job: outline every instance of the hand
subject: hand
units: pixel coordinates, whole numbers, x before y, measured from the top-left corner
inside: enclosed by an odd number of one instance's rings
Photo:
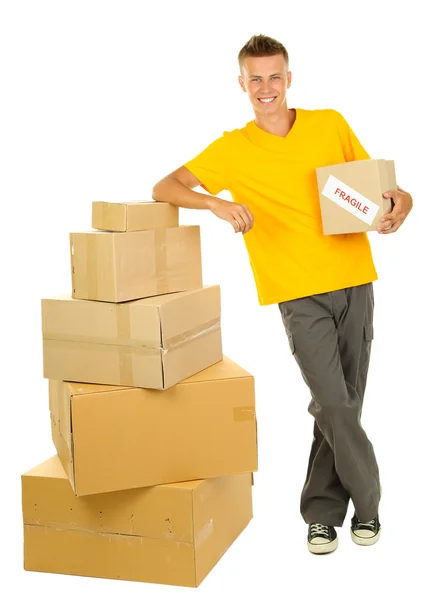
[[[243,234],[247,233],[252,227],[254,223],[253,217],[246,205],[236,203],[225,200],[215,198],[213,199],[209,208],[217,217],[228,222],[233,226],[235,233],[241,232]]]
[[[381,223],[377,228],[377,231],[382,234],[388,234],[393,233],[398,230],[413,207],[413,201],[411,195],[397,186],[397,190],[389,190],[382,195],[387,198],[392,198],[393,203],[394,205],[391,212],[387,213],[380,219]]]

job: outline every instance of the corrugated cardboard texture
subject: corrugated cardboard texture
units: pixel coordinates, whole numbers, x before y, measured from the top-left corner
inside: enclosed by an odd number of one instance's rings
[[[252,490],[250,474],[233,475],[228,477],[179,483],[97,495],[80,498],[75,497],[59,459],[55,456],[22,476],[22,504],[24,528],[24,566],[26,570],[139,581],[195,587],[199,585],[252,518]]]
[[[391,210],[391,199],[384,198],[382,194],[390,189],[397,189],[394,166],[394,161],[389,161],[382,159],[368,159],[321,167],[316,169],[316,174],[320,200],[323,229],[325,235],[362,232],[376,230],[382,216]],[[379,210],[370,225],[336,204],[321,193],[330,175],[332,175],[379,206]]]
[[[149,202],[131,202],[119,203],[97,201],[92,203],[92,227],[95,229],[118,232],[136,231],[163,228],[177,227],[179,224],[179,212],[177,207],[167,203]]]
[[[193,291],[169,294],[120,304],[73,299],[68,294],[42,300],[44,378],[113,385],[124,385],[164,390],[223,359],[220,322],[220,286],[207,286]]]
[[[224,360],[164,392],[134,388],[105,388],[101,386],[51,382],[49,390],[52,415],[52,437],[62,462],[67,469],[73,463],[75,493],[79,496],[201,478],[214,477],[257,470],[257,431],[256,424],[254,378],[225,356]],[[64,406],[66,394],[70,399],[70,411],[58,407],[59,402]],[[58,440],[70,437],[60,448]],[[70,455],[62,451],[65,446],[69,447]]]
[[[174,292],[196,289],[202,287],[202,268],[199,226],[183,226],[171,228],[119,233],[104,231],[70,233],[72,287],[73,298],[113,302],[120,302]]]

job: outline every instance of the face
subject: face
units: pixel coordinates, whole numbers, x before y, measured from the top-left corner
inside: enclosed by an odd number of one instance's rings
[[[248,57],[243,61],[242,70],[242,74],[239,78],[239,82],[243,91],[247,93],[254,110],[261,116],[268,116],[284,110],[286,99],[286,93],[291,84],[291,72],[287,71],[287,67],[283,54],[264,57]]]

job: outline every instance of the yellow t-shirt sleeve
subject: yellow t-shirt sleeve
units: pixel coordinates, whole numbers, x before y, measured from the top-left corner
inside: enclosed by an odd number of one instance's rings
[[[229,152],[227,152],[226,143],[224,135],[213,142],[193,159],[183,165],[192,172],[200,181],[203,188],[212,195],[216,195],[223,190],[229,189]]]
[[[336,122],[336,124],[344,156],[346,162],[358,160],[363,160],[370,159],[370,156],[359,141],[357,137],[341,113],[337,111],[333,110]]]

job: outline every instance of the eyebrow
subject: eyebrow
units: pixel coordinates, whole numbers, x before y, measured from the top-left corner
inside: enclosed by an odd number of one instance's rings
[[[260,75],[252,74],[249,76],[250,78],[255,77],[263,77]],[[270,77],[278,75],[281,75],[281,73],[277,72],[278,73],[271,74]]]

